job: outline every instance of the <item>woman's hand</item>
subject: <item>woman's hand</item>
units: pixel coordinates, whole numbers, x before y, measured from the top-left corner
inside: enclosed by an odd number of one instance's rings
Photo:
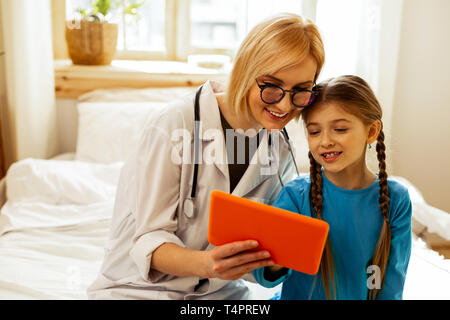
[[[204,251],[204,273],[203,277],[208,278],[218,278],[226,280],[236,280],[255,269],[268,266],[273,266],[274,262],[270,258],[269,252],[262,250],[255,251],[255,249],[258,245],[258,242],[253,240],[248,240],[246,241],[238,241],[219,246],[209,251]]]

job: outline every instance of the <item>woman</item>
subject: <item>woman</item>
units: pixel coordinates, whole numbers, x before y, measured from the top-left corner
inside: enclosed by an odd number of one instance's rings
[[[273,264],[267,251],[254,251],[258,244],[252,240],[236,242],[217,247],[210,246],[207,240],[210,192],[215,189],[271,204],[281,189],[281,181],[289,182],[293,177],[295,167],[286,137],[278,134],[291,119],[298,118],[303,108],[314,100],[313,87],[324,61],[323,43],[316,26],[294,14],[282,14],[262,22],[253,28],[241,45],[226,89],[214,82],[206,82],[194,97],[175,102],[153,117],[149,122],[135,152],[125,164],[120,176],[111,228],[111,232],[100,274],[87,291],[90,299],[248,299],[248,288],[240,281],[234,281],[255,269]],[[234,142],[235,138],[246,143],[240,153]],[[271,157],[269,164],[262,160],[268,153]]]

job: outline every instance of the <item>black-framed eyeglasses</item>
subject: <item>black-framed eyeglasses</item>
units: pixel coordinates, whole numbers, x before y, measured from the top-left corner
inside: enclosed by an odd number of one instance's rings
[[[274,104],[279,102],[283,99],[287,92],[291,93],[291,102],[295,107],[299,108],[303,108],[311,105],[314,101],[318,93],[315,89],[315,87],[312,88],[312,90],[304,89],[296,89],[286,90],[274,84],[264,82],[264,84],[260,84],[255,78],[255,80],[258,86],[261,90],[260,95],[262,101],[267,104]]]

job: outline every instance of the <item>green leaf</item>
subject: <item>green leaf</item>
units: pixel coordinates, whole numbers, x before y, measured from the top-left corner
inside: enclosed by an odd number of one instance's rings
[[[84,17],[86,17],[87,13],[87,10],[82,8],[78,8],[74,11],[78,13],[79,13]]]
[[[132,1],[129,5],[128,7],[124,8],[123,13],[133,15],[139,17],[138,10],[142,5],[144,5],[146,0],[144,0],[140,2],[136,2]]]
[[[106,16],[111,7],[111,0],[98,0],[94,3],[93,8],[93,13],[100,13],[104,15],[102,16]]]

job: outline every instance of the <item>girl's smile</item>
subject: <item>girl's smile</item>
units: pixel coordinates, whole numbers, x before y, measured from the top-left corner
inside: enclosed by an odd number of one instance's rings
[[[329,163],[335,161],[342,153],[343,152],[333,151],[329,151],[331,152],[326,152],[321,154],[322,157],[325,162]]]

